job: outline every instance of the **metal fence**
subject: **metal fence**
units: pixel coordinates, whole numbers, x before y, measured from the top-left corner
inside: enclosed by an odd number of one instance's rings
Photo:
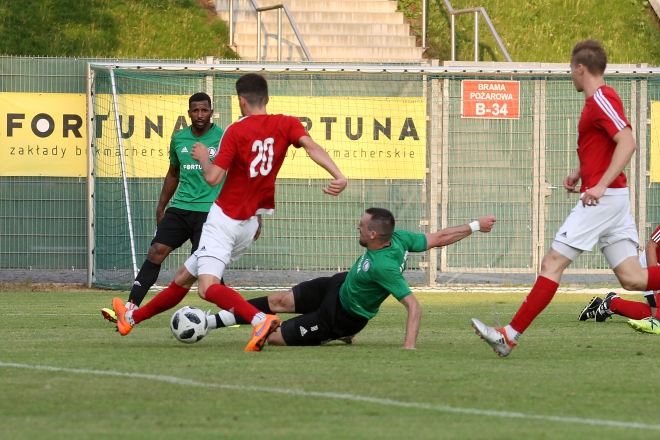
[[[565,175],[577,166],[576,129],[584,98],[575,91],[566,66],[529,67],[500,65],[434,68],[395,66],[279,65],[221,64],[196,66],[199,70],[178,71],[166,63],[154,71],[141,62],[140,71],[126,66],[116,71],[124,99],[140,94],[186,94],[210,84],[219,125],[230,124],[233,81],[244,71],[260,71],[268,77],[272,96],[308,97],[312,100],[375,98],[419,98],[425,101],[424,175],[412,178],[351,178],[348,190],[337,199],[324,198],[314,180],[290,178],[280,179],[277,189],[278,208],[274,217],[266,222],[263,237],[252,246],[251,252],[233,265],[227,276],[242,284],[290,284],[314,275],[349,267],[361,252],[356,240],[355,225],[365,207],[383,206],[393,210],[402,228],[422,232],[468,222],[492,212],[500,219],[493,233],[464,240],[449,247],[416,256],[409,260],[409,281],[429,286],[453,280],[510,283],[532,280],[556,232],[577,199],[567,199],[561,185]],[[34,269],[55,270],[86,269],[86,179],[1,177],[2,217],[0,268],[19,270]],[[97,179],[95,206],[95,283],[124,288],[132,282],[131,252],[135,253],[138,267],[144,259],[153,231],[153,214],[163,178],[128,177],[128,186],[134,214],[135,250],[129,249],[120,184],[117,178]],[[660,101],[660,71],[632,66],[612,66],[605,78],[620,94],[640,148],[627,171],[634,217],[638,222],[641,244],[660,220],[658,184],[650,181],[651,135],[651,101]],[[0,58],[1,91],[80,92],[85,86],[84,60],[35,60]],[[505,119],[464,117],[464,81],[513,81],[519,83],[519,116]],[[600,279],[611,271],[599,252],[585,253],[566,271],[578,281]],[[162,282],[185,260],[188,250],[184,248],[167,259]],[[108,92],[107,65],[99,64],[94,85],[100,94]],[[116,136],[97,141],[116,146]],[[306,109],[297,107],[289,113],[301,117]],[[63,74],[77,64],[77,74]]]

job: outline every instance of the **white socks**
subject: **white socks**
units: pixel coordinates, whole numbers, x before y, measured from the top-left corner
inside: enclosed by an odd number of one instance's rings
[[[206,316],[207,322],[207,327],[209,331],[212,330],[217,329],[217,322],[216,315],[208,315]]]
[[[128,301],[125,305],[125,307],[129,310],[134,310],[140,308],[132,302],[130,301]]]
[[[207,321],[209,330],[213,330],[218,328],[218,317],[226,328],[234,325],[236,325],[236,320],[234,314],[230,312],[225,310],[220,310],[217,314],[213,315],[207,315]]]
[[[514,329],[509,325],[506,325],[504,328],[506,335],[506,336],[510,343],[516,344],[521,334]]]
[[[225,310],[221,310],[217,315],[219,316],[225,326],[229,327],[230,326],[236,325],[236,321],[235,316],[234,314],[230,312]]]
[[[125,314],[125,318],[129,325],[134,326],[135,324],[135,323],[132,317],[133,311],[134,310],[128,310]]]
[[[262,323],[266,320],[266,314],[262,312],[260,312],[256,314],[252,320],[251,324],[254,326],[256,326]]]

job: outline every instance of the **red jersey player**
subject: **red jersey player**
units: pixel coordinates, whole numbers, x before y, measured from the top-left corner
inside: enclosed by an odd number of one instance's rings
[[[638,331],[651,333],[660,334],[660,327],[656,327],[653,319],[651,319],[656,313],[658,291],[649,290],[643,293],[648,303],[625,300],[615,293],[610,291],[604,299],[596,296],[590,302],[582,311],[579,316],[579,321],[585,321],[590,319],[594,319],[598,322],[603,322],[608,318],[615,314],[629,318],[628,324]],[[645,248],[645,251],[639,256],[639,261],[642,268],[657,266],[660,258],[660,226],[658,226],[652,234]]]
[[[550,250],[542,261],[541,272],[532,289],[510,323],[502,328],[493,328],[474,318],[472,324],[477,334],[491,346],[500,357],[506,357],[516,345],[520,336],[551,301],[557,289],[564,270],[584,251],[590,251],[597,242],[621,284],[626,290],[660,290],[660,266],[654,266],[644,269],[639,265],[637,248],[639,241],[635,223],[630,213],[629,193],[623,171],[637,148],[631,128],[625,117],[621,100],[615,91],[605,85],[604,74],[607,62],[607,56],[601,44],[594,40],[586,40],[575,44],[571,54],[571,74],[576,91],[584,93],[586,99],[578,127],[578,144],[579,168],[564,179],[564,187],[572,194],[581,179],[580,199],[556,235]]]
[[[198,249],[178,271],[172,284],[153,298],[147,305],[134,311],[127,310],[119,297],[112,301],[118,318],[117,327],[121,335],[127,335],[135,324],[178,305],[198,278],[199,296],[225,310],[230,310],[254,326],[254,331],[245,351],[260,351],[269,334],[279,326],[280,321],[277,316],[263,313],[246,301],[234,290],[219,283],[226,265],[243,255],[260,232],[260,215],[274,212],[275,179],[290,145],[304,148],[311,159],[331,174],[334,178],[323,192],[336,197],[346,186],[347,180],[323,148],[311,139],[297,118],[289,116],[267,114],[268,88],[266,80],[258,74],[246,74],[237,80],[236,87],[240,107],[243,118],[228,127],[220,142],[218,154],[212,164],[206,147],[200,143],[194,145],[192,157],[200,162],[205,180],[212,186],[218,185],[227,173],[227,179],[204,224]]]

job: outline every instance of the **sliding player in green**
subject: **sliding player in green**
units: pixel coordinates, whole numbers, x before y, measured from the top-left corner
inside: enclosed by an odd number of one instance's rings
[[[298,284],[287,291],[247,301],[264,313],[300,313],[301,315],[284,321],[279,328],[268,336],[267,341],[270,345],[303,346],[321,345],[332,340],[340,340],[350,344],[355,334],[361,331],[378,312],[383,301],[392,294],[408,311],[404,349],[415,349],[422,309],[403,276],[409,252],[420,252],[454,243],[477,231],[490,232],[496,220],[494,216],[486,216],[469,224],[448,228],[432,233],[415,233],[403,230],[395,230],[395,219],[391,212],[382,208],[368,208],[358,224],[360,245],[366,248],[365,252],[355,263],[349,272],[338,273],[333,276],[318,278]],[[248,323],[226,310],[207,318],[210,329]]]

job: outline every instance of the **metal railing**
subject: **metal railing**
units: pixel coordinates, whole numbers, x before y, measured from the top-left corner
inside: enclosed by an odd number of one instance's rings
[[[508,62],[512,62],[510,55],[504,46],[484,7],[479,7],[456,10],[453,8],[448,0],[443,0],[451,16],[451,60],[456,62],[456,43],[455,16],[463,14],[474,13],[474,37],[475,41],[474,48],[474,53],[475,61],[479,61],[478,55],[479,47],[479,31],[478,26],[479,22],[478,17],[480,12],[485,20],[500,49]],[[427,0],[423,0],[422,11],[422,47],[426,48],[427,20]]]
[[[303,51],[308,61],[313,61],[312,57],[308,50],[293,18],[288,8],[285,4],[281,4],[264,7],[259,7],[256,0],[249,0],[257,14],[257,60],[261,61],[262,46],[261,41],[262,28],[261,23],[261,13],[270,10],[278,10],[277,27],[277,62],[281,61],[282,35],[282,11],[283,9]],[[234,0],[229,0],[229,45],[234,47]]]

